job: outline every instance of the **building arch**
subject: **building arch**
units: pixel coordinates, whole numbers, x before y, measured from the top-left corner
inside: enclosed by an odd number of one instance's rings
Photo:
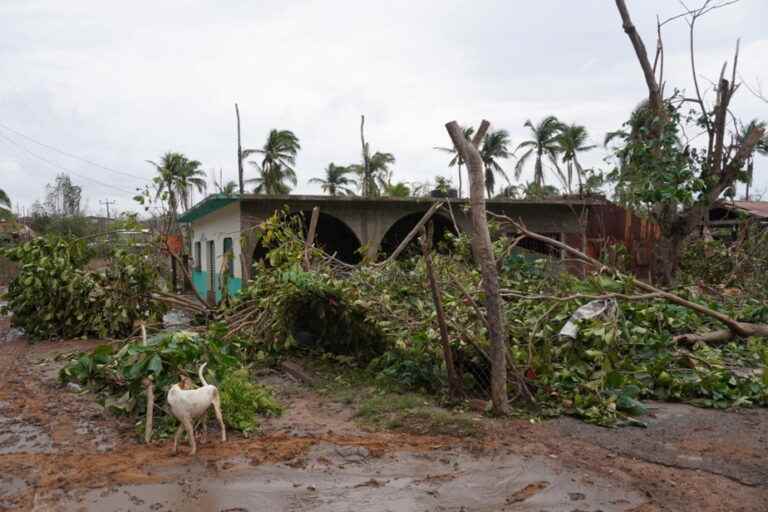
[[[401,217],[392,223],[384,233],[378,246],[378,259],[384,259],[391,255],[410,232],[419,222],[423,217],[425,212],[415,212]],[[452,221],[445,215],[437,213],[430,220],[433,226],[433,248],[441,251],[446,249],[449,234],[458,235]],[[398,259],[404,259],[422,253],[416,236],[399,255]]]
[[[350,264],[358,264],[361,260],[360,250],[362,245],[357,235],[346,223],[335,216],[321,211],[319,214],[315,237],[315,247],[319,248],[343,262]],[[275,248],[275,243],[265,244],[260,240],[254,244],[251,252],[252,264],[264,260],[270,251]],[[291,217],[301,216],[302,237],[307,237],[312,211],[299,211],[291,214]]]

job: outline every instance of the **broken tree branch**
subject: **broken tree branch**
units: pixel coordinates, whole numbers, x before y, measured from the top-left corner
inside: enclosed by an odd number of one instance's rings
[[[444,202],[435,202],[416,225],[401,242],[390,256],[384,261],[380,263],[381,266],[397,259],[400,254],[409,244],[438,210],[443,206]]]
[[[304,247],[304,270],[309,271],[311,266],[310,257],[310,250],[314,243],[319,215],[319,207],[315,206],[312,211],[309,228]]]
[[[687,308],[718,321],[728,327],[731,337],[768,336],[768,325],[762,324],[755,324],[740,322],[727,315],[700,304],[689,301],[673,293],[662,290],[640,280],[636,280],[635,284],[638,288],[656,295],[660,298]],[[496,217],[511,223],[519,232],[524,234],[528,237],[551,245],[566,251],[600,268],[607,270],[618,276],[622,276],[621,272],[614,268],[606,265],[576,249],[566,244],[543,235],[531,231],[520,221],[516,221],[504,215],[492,214]]]
[[[655,293],[640,294],[634,295],[618,293],[611,293],[598,295],[594,294],[588,294],[578,293],[566,296],[540,295],[528,295],[512,290],[502,289],[500,292],[503,297],[511,297],[526,300],[545,300],[562,302],[566,302],[574,300],[596,300],[619,299],[633,301],[654,300],[652,299],[664,298],[661,294]]]
[[[421,244],[422,253],[425,263],[428,280],[435,307],[442,347],[447,373],[450,397],[454,399],[462,397],[463,392],[461,379],[455,367],[443,305],[441,288],[436,276],[432,259],[430,252],[431,248],[433,231],[431,223],[426,227],[422,227]]]

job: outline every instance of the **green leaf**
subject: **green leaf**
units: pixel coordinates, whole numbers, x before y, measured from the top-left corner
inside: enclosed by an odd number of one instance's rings
[[[163,366],[162,360],[158,354],[155,354],[150,360],[147,366],[147,370],[156,374],[156,375],[162,372]]]

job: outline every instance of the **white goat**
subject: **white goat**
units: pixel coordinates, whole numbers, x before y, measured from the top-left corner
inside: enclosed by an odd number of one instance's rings
[[[208,408],[212,405],[221,428],[222,442],[226,442],[226,430],[222,415],[219,392],[216,387],[207,383],[203,376],[203,371],[207,363],[204,363],[199,369],[198,373],[203,386],[195,389],[185,389],[179,384],[173,385],[168,392],[167,401],[174,416],[179,420],[180,424],[175,434],[173,452],[176,453],[178,442],[182,433],[182,429],[186,429],[191,445],[191,455],[196,455],[196,445],[193,421],[207,412]]]

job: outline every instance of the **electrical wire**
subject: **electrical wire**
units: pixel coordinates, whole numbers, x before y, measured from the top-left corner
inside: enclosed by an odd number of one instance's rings
[[[12,139],[8,137],[4,134],[0,132],[0,138],[11,144],[17,148],[32,156],[61,171],[71,174],[84,180],[92,182],[103,187],[113,189],[133,196],[136,191],[130,191],[80,174],[70,169],[66,168],[31,151]]]
[[[111,168],[90,160],[68,152],[47,144],[43,143],[8,126],[0,122],[0,127],[35,144],[59,153],[68,157],[76,159],[110,172],[143,181],[150,182],[153,181],[146,177],[139,176],[129,173]]]

